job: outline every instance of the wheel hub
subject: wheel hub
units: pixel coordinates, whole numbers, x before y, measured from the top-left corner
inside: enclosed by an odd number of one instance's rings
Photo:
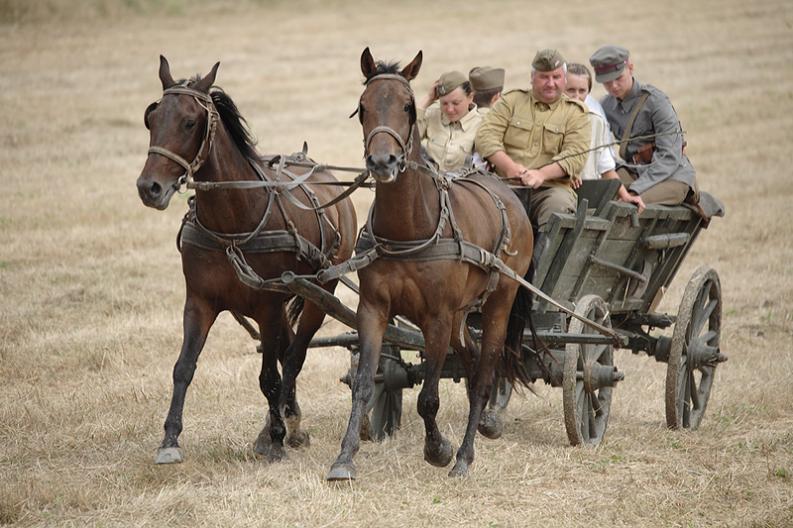
[[[614,387],[616,383],[624,379],[624,373],[619,371],[616,366],[606,365],[598,363],[585,363],[583,372],[581,374],[585,390],[591,394],[604,387]]]
[[[726,355],[720,353],[719,347],[710,345],[703,339],[698,337],[691,340],[686,351],[687,360],[691,369],[698,369],[705,366],[716,366],[716,364],[724,362],[728,359]]]

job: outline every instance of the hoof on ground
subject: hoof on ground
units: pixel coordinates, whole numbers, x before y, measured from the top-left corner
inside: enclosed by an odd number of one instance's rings
[[[482,415],[478,427],[479,433],[490,439],[497,439],[502,436],[504,427],[501,418],[493,411],[489,410],[485,410]]]
[[[310,437],[308,431],[298,431],[294,433],[287,436],[286,442],[289,447],[295,448],[310,447]]]
[[[451,462],[453,455],[453,450],[449,441],[444,438],[439,444],[435,446],[425,443],[424,454],[424,459],[431,464],[438,467],[446,467]]]
[[[266,461],[270,463],[282,461],[287,457],[282,445],[274,444],[271,439],[268,432],[260,433],[254,446],[254,452],[263,457]]]
[[[458,460],[454,466],[449,473],[449,477],[467,477],[468,475],[469,465],[466,463]]]
[[[183,454],[181,448],[177,447],[169,447],[167,448],[159,448],[157,454],[155,458],[155,464],[168,464],[181,463],[184,459]]]
[[[340,481],[351,481],[356,479],[356,470],[353,464],[349,464],[334,464],[326,477],[326,480],[331,482]]]

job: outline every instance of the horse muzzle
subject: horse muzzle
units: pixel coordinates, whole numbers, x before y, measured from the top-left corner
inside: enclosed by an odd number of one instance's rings
[[[366,165],[367,169],[375,180],[379,183],[391,183],[395,181],[399,173],[404,170],[405,161],[404,160],[404,155],[386,154],[371,154],[366,157]]]
[[[153,178],[142,175],[137,179],[137,185],[138,193],[144,205],[160,210],[165,210],[168,206],[171,198],[178,188],[176,183],[171,185],[162,185]]]

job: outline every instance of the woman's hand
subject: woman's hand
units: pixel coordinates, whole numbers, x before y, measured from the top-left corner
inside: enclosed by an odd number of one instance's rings
[[[424,96],[417,101],[417,107],[421,109],[425,109],[429,107],[434,101],[438,99],[437,92],[437,88],[441,79],[436,79],[431,86],[429,92]]]

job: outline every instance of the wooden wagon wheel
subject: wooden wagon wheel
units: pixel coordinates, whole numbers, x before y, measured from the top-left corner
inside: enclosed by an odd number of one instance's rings
[[[715,370],[718,363],[726,360],[726,356],[721,354],[719,349],[722,307],[720,281],[717,273],[711,268],[702,265],[694,274],[687,285],[681,301],[670,347],[666,381],[666,419],[668,427],[673,429],[686,428],[695,429],[699,426],[706,408],[714,379]]]
[[[565,349],[562,384],[565,425],[569,441],[573,445],[586,444],[596,446],[601,442],[606,431],[610,410],[613,386],[623,378],[622,373],[618,372],[613,362],[613,346],[609,344],[590,344],[568,343]],[[598,295],[588,295],[579,300],[576,309],[576,313],[610,328],[611,322],[607,305]],[[569,323],[568,334],[592,334],[599,335],[576,318]]]
[[[401,424],[402,404],[402,395],[403,389],[390,387],[386,381],[392,374],[391,369],[401,369],[397,362],[386,356],[381,356],[379,371],[382,375],[383,381],[376,381],[373,396],[370,402],[371,410],[371,417],[369,423],[369,435],[372,440],[381,441],[388,436],[392,436],[399,428]],[[399,355],[399,348],[393,347],[391,352]]]

